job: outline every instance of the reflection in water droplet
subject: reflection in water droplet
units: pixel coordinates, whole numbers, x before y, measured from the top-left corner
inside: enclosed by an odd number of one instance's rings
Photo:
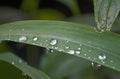
[[[19,38],[19,42],[24,42],[28,39],[27,38],[26,36],[22,36]]]
[[[75,54],[75,51],[74,50],[70,50],[66,53],[71,54]]]
[[[52,39],[50,42],[51,45],[56,45],[57,44],[57,40],[56,39]]]
[[[98,58],[102,63],[106,63],[103,61],[106,59],[106,55],[104,54],[100,54],[99,53]]]
[[[33,41],[37,41],[38,39],[38,37],[33,37]]]
[[[92,62],[91,64],[93,68],[94,67],[95,69],[99,69],[102,65]]]

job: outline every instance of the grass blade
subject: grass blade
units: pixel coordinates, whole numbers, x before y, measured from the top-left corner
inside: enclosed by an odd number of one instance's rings
[[[8,40],[12,41],[21,42],[38,46],[40,46],[51,49],[56,49],[54,50],[65,52],[65,53],[72,54],[76,56],[81,57],[88,60],[101,64],[110,68],[112,68],[118,71],[120,71],[120,62],[119,64],[120,56],[120,52],[119,54],[120,48],[120,35],[115,33],[107,32],[102,33],[96,32],[90,27],[85,26],[87,25],[82,25],[80,24],[67,22],[53,21],[43,21],[35,20],[32,20],[28,21],[23,21],[6,24],[0,26],[0,40]],[[101,59],[102,57],[102,61]]]
[[[11,63],[16,67],[21,70],[22,70],[23,73],[25,73],[33,79],[51,79],[49,77],[42,72],[38,70],[33,68],[34,67],[29,66],[23,62],[22,61],[21,59],[11,53],[2,53],[4,54],[0,54],[0,60],[7,61],[5,62]],[[20,61],[19,62],[19,60],[20,60]]]

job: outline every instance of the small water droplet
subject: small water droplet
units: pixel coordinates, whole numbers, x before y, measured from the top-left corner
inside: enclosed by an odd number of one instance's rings
[[[92,62],[91,64],[93,68],[94,67],[95,69],[99,69],[102,65]]]
[[[25,76],[27,75],[27,73],[23,72],[22,71],[22,75]]]
[[[82,46],[82,44],[79,45]]]
[[[50,42],[51,45],[56,45],[57,44],[57,40],[56,39],[52,39]]]
[[[66,41],[66,43],[69,43],[69,41]]]
[[[38,37],[33,37],[33,41],[37,41],[38,39]]]
[[[51,53],[55,51],[51,49],[50,51]]]
[[[66,53],[71,54],[75,54],[75,51],[74,50],[70,50]]]
[[[58,49],[58,47],[55,47],[55,49]]]
[[[26,36],[22,36],[19,38],[19,42],[24,42],[28,39],[27,38]]]
[[[106,55],[104,54],[100,54],[99,53],[98,58],[102,63],[106,63],[103,61],[106,59]]]
[[[91,52],[91,50],[88,50],[88,52]]]
[[[66,49],[69,49],[69,46],[65,46]]]
[[[84,56],[87,56],[87,54],[84,54]]]
[[[113,63],[112,59],[110,62]]]
[[[91,59],[91,57],[88,57],[88,59]]]
[[[12,62],[11,64],[14,65],[16,63]]]
[[[21,63],[22,63],[22,60],[20,58],[18,62]]]
[[[81,48],[78,48],[78,50],[81,50]]]
[[[78,49],[77,51],[74,52],[77,54],[77,55],[81,53]]]

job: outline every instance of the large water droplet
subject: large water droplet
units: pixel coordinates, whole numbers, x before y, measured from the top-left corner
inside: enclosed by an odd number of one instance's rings
[[[66,53],[71,54],[75,54],[75,51],[74,50],[70,50]]]
[[[38,37],[33,37],[33,41],[37,41],[38,39]]]
[[[91,63],[92,67],[95,67],[93,68],[98,69],[102,66],[101,65],[93,62]]]
[[[27,38],[26,36],[22,36],[19,38],[19,42],[24,42],[28,39]]]
[[[52,39],[50,42],[51,45],[56,45],[57,44],[57,40],[56,39]]]
[[[102,63],[106,63],[103,61],[106,59],[106,55],[104,54],[100,54],[99,53],[98,58]]]

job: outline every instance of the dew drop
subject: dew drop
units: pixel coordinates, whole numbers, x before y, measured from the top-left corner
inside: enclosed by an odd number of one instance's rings
[[[51,53],[55,51],[51,49],[50,51]]]
[[[110,62],[113,63],[112,59]]]
[[[33,37],[33,41],[37,41],[38,39],[38,37]]]
[[[66,53],[71,54],[75,54],[75,51],[74,50],[70,50]]]
[[[27,73],[23,72],[22,71],[22,75],[25,76],[27,75]]]
[[[20,58],[18,62],[21,63],[22,63],[22,60]]]
[[[57,40],[56,39],[52,39],[50,42],[51,45],[56,45],[57,44]]]
[[[88,59],[91,59],[91,57],[88,57]]]
[[[92,62],[91,64],[93,68],[94,67],[95,69],[99,69],[102,65]]]
[[[77,51],[74,52],[77,54],[77,55],[81,53],[78,49]]]
[[[82,44],[79,45],[82,46]]]
[[[69,49],[69,46],[65,46],[66,49]]]
[[[66,43],[69,43],[69,41],[66,41]]]
[[[87,54],[84,54],[84,56],[87,56]]]
[[[14,65],[16,63],[12,62],[11,64]]]
[[[78,48],[78,50],[81,50],[81,48]]]
[[[19,42],[24,42],[28,39],[27,38],[26,36],[22,36],[19,38]]]
[[[88,52],[91,52],[91,50],[88,50]]]
[[[106,63],[103,61],[106,59],[106,55],[104,54],[100,54],[99,53],[98,58],[102,63]]]

